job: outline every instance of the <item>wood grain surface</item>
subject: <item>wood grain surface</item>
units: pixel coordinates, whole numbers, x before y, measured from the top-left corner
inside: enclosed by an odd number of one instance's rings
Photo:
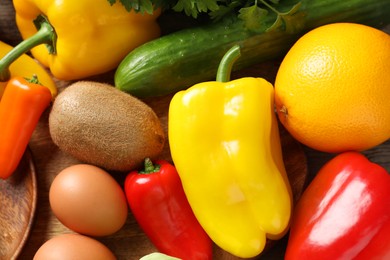
[[[38,201],[35,221],[28,241],[23,251],[20,256],[20,259],[31,259],[37,250],[46,240],[59,234],[72,232],[60,223],[51,211],[48,199],[48,195],[51,183],[56,175],[63,169],[71,165],[76,164],[81,162],[59,150],[53,143],[50,137],[48,126],[48,118],[50,111],[50,107],[44,113],[32,137],[29,145],[32,152],[37,170],[38,190]],[[121,230],[113,235],[97,239],[109,247],[116,255],[120,259],[137,259],[149,253],[155,252],[156,250],[138,225],[130,212],[125,226]],[[299,198],[306,181],[307,171],[306,157],[300,144],[293,139],[283,128],[280,129],[283,148],[283,152],[286,168],[293,190],[295,201]],[[143,100],[154,110],[160,119],[166,134],[167,134],[167,120],[168,108],[172,95],[168,96]],[[237,259],[217,247],[215,247],[215,259]],[[90,79],[112,84],[112,72],[105,75]],[[160,158],[171,161],[170,152],[168,142],[166,142],[165,146]],[[125,177],[127,173],[111,172],[122,186]],[[73,82],[57,81],[56,82],[60,92]],[[256,73],[256,71],[262,70],[263,66],[260,66],[249,69],[247,73]],[[248,75],[243,71],[236,74],[234,77],[239,77],[243,74]],[[270,242],[268,247],[274,244]]]
[[[47,240],[57,235],[72,232],[60,223],[53,214],[50,208],[48,197],[50,185],[56,175],[63,169],[69,166],[81,162],[64,153],[55,146],[50,137],[48,126],[49,107],[43,115],[30,141],[30,147],[37,170],[38,192],[38,201],[35,219],[29,238],[23,250],[20,255],[19,259],[31,259],[40,246]],[[334,155],[322,153],[303,146],[296,142],[284,129],[280,128],[284,159],[289,178],[294,191],[295,199],[298,199],[306,183],[310,181],[321,166]],[[113,235],[97,239],[106,245],[115,253],[119,260],[124,259],[135,260],[145,255],[157,251],[140,228],[130,212],[125,226],[121,230]],[[235,73],[233,79],[245,75],[250,76],[257,75],[273,81],[279,61],[272,61]],[[390,141],[364,152],[370,159],[390,170]],[[143,100],[151,106],[159,117],[167,134],[167,118],[168,106],[171,96]],[[266,251],[255,259],[282,259],[287,241],[287,236],[280,241],[268,243]],[[238,259],[215,246],[214,259],[224,259],[229,260]],[[112,84],[112,73],[90,79]],[[161,154],[161,159],[171,160],[168,143]],[[123,184],[125,173],[112,173],[119,183]],[[56,81],[60,92],[72,82]]]
[[[30,141],[30,148],[32,152],[37,170],[38,188],[38,202],[35,221],[25,248],[21,253],[20,259],[31,259],[40,245],[50,238],[60,234],[72,232],[61,224],[56,218],[51,211],[48,199],[48,194],[51,182],[58,173],[66,167],[81,162],[64,153],[55,146],[51,140],[47,122],[50,109],[47,109],[43,115]],[[304,185],[309,182],[321,166],[334,155],[316,151],[299,144],[282,128],[280,130],[282,139],[284,160],[291,184],[294,190],[295,200],[299,197]],[[157,251],[140,228],[129,211],[129,215],[125,225],[120,231],[113,235],[97,239],[109,247],[119,259],[126,259],[135,260],[149,253]],[[233,74],[233,78],[257,75],[273,82],[280,61],[270,61]],[[390,169],[390,141],[364,152],[370,159],[382,165],[388,170]],[[145,102],[152,107],[162,122],[165,132],[167,132],[167,118],[168,106],[171,96],[147,99]],[[255,259],[282,259],[287,241],[287,236],[277,243],[269,243],[265,252]],[[214,259],[224,259],[229,260],[238,259],[215,246]],[[89,79],[112,84],[112,73]],[[171,160],[168,143],[161,154],[161,159]],[[119,183],[123,184],[125,173],[112,173]],[[72,82],[56,81],[60,92]]]
[[[73,232],[62,225],[53,214],[50,208],[48,196],[50,185],[56,175],[66,167],[80,162],[59,150],[51,140],[48,127],[49,108],[43,114],[32,137],[29,145],[34,161],[36,169],[38,190],[36,212],[30,235],[18,258],[22,260],[32,259],[35,253],[42,244],[50,238],[60,234]],[[315,175],[321,166],[335,155],[316,151],[300,145],[281,129],[284,157],[291,182],[297,199],[302,189]],[[139,227],[130,212],[128,219],[124,227],[114,235],[97,239],[106,245],[117,255],[118,259],[136,260],[144,255],[155,251],[154,247]],[[12,0],[1,0],[0,7],[0,40],[13,45],[21,40],[14,23]],[[253,76],[262,77],[273,83],[280,61],[271,61],[259,65],[247,70],[235,73],[232,78],[243,76]],[[390,140],[383,144],[364,152],[369,159],[381,165],[390,171]],[[171,97],[165,97],[145,100],[156,112],[166,129],[167,111],[167,105]],[[269,248],[257,259],[283,259],[287,236],[275,244],[270,244]],[[215,246],[215,259],[238,259],[225,252]],[[112,84],[113,72],[89,79]],[[162,159],[170,160],[169,146],[166,146],[162,155]],[[113,173],[118,182],[123,183],[125,173]],[[60,91],[72,82],[57,81]],[[390,27],[386,27],[385,31],[390,32]],[[9,260],[6,256],[0,260]]]

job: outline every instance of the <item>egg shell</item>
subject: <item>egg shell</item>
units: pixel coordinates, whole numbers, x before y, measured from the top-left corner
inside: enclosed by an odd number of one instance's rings
[[[118,231],[125,224],[128,213],[128,207],[124,192],[119,184],[109,173],[98,167],[86,164],[78,164],[63,169],[54,179],[51,185],[49,193],[49,199],[51,208],[54,214],[63,225],[78,233],[93,236],[105,236],[110,235]]]
[[[77,234],[63,234],[52,238],[44,243],[37,251],[34,256],[33,260],[67,260],[71,259],[96,260],[112,260],[116,259],[115,255],[102,243],[92,238],[83,235]]]

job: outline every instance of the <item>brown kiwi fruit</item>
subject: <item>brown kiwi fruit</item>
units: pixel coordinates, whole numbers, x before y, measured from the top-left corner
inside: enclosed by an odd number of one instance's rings
[[[49,129],[52,140],[60,149],[83,162],[95,165],[109,170],[122,171],[128,171],[140,166],[146,157],[155,158],[162,152],[165,141],[165,134],[159,119],[151,107],[140,100],[115,88],[108,84],[90,81],[78,81],[67,87],[56,97],[49,115]]]

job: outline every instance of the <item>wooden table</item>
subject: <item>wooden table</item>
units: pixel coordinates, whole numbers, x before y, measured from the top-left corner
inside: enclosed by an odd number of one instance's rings
[[[49,108],[43,115],[31,139],[30,148],[37,168],[38,190],[38,202],[34,225],[33,225],[30,236],[25,247],[20,256],[20,259],[31,259],[40,245],[44,243],[46,240],[59,234],[71,232],[58,221],[51,211],[48,199],[48,194],[51,182],[59,171],[66,167],[80,162],[59,150],[53,143],[50,137],[48,126],[48,122]],[[130,212],[127,222],[124,226],[116,235],[97,239],[105,244],[117,254],[119,259],[127,259],[136,260],[141,256],[154,251],[154,247],[139,227]],[[334,155],[319,152],[303,146],[302,147],[307,159],[307,166],[310,180],[322,165]],[[390,141],[387,142],[375,148],[365,152],[369,159],[380,164],[390,171]],[[287,239],[283,239],[264,255],[257,259],[283,259],[283,254]],[[262,71],[264,74],[262,76],[272,81],[275,75],[278,64],[278,61],[271,61],[256,67],[256,71]],[[162,108],[171,97],[164,97],[162,101],[156,100],[146,101],[155,109],[160,118],[166,117],[166,107]],[[112,74],[108,74],[95,79],[107,82],[112,78]],[[60,90],[71,82],[58,82]],[[165,159],[169,159],[169,151],[166,150],[162,153]],[[120,181],[125,177],[124,176],[116,176]],[[237,258],[225,257],[223,259],[236,259]],[[217,258],[222,260],[221,256]]]
[[[63,169],[67,167],[81,162],[61,151],[52,141],[49,133],[48,124],[49,108],[44,112],[32,137],[29,146],[36,166],[38,183],[38,196],[37,209],[34,223],[29,238],[25,247],[20,256],[20,259],[31,259],[40,246],[48,239],[60,234],[72,232],[60,223],[51,210],[48,198],[50,186],[55,176]],[[110,236],[97,239],[107,245],[117,255],[119,259],[138,259],[142,256],[155,251],[154,247],[139,227],[130,212],[125,226],[120,231]],[[288,149],[292,152],[299,152],[299,154],[289,156],[299,156],[295,159],[292,159],[295,167],[295,161],[300,169],[296,171],[302,178],[296,180],[297,184],[293,185],[301,191],[304,184],[307,171],[303,147],[288,135],[282,140],[287,140],[288,144]],[[168,105],[172,95],[144,100],[147,104],[151,106],[159,117],[167,135],[167,119]],[[245,71],[238,72],[232,77],[239,77],[239,75],[251,73],[255,74],[262,70],[271,81],[280,61],[272,61],[274,62],[265,63]],[[217,259],[238,259],[216,248],[215,253]],[[112,73],[108,73],[92,79],[97,81],[110,82],[113,77]],[[170,154],[168,145],[166,144],[160,158],[171,161]],[[60,92],[72,82],[56,81]],[[125,174],[117,173],[113,176],[123,185]],[[280,249],[274,251],[277,253],[283,253],[283,243],[280,243]]]
[[[30,148],[36,165],[38,184],[38,197],[37,208],[34,223],[28,240],[18,259],[32,259],[36,251],[46,240],[59,234],[71,232],[58,221],[51,211],[48,198],[49,189],[52,181],[59,171],[66,167],[80,162],[59,150],[51,140],[48,127],[48,117],[50,109],[47,109],[43,115],[30,141]],[[105,244],[112,250],[118,253],[118,259],[125,259],[123,256],[126,255],[126,259],[132,260],[138,259],[140,255],[144,255],[153,251],[153,246],[137,224],[130,213],[128,219],[123,228],[114,237],[107,237],[97,239]],[[309,179],[313,177],[321,166],[332,157],[332,155],[315,151],[306,147],[303,147],[307,160]],[[390,141],[363,153],[373,161],[380,164],[390,172]],[[19,39],[12,19],[0,20],[0,40],[13,44],[17,43]],[[283,254],[286,242],[286,239],[282,239],[279,243],[270,250],[259,259],[283,259]],[[276,73],[278,61],[272,61],[261,65],[261,75],[257,75],[266,78],[272,82]],[[12,17],[12,10],[11,1],[2,1],[2,6],[0,9],[0,17]],[[92,79],[102,81],[112,81],[112,73]],[[58,82],[60,90],[71,82]],[[385,30],[390,31],[388,26]],[[124,178],[120,176],[117,178]]]
[[[51,211],[48,199],[48,194],[51,182],[59,171],[68,166],[69,166],[80,162],[59,150],[52,142],[49,133],[47,120],[49,113],[48,109],[43,115],[31,139],[30,147],[35,163],[37,171],[38,187],[38,201],[35,219],[29,238],[25,247],[20,256],[20,259],[31,259],[40,245],[44,243],[46,240],[59,234],[71,232],[58,221]],[[126,255],[132,260],[138,259],[138,256],[149,253],[153,250],[153,246],[136,223],[130,213],[125,226],[114,236],[98,239],[105,244],[119,255],[118,257]],[[309,174],[311,178],[318,170],[332,155],[315,151],[309,148],[303,147],[306,155]],[[387,142],[375,148],[365,152],[370,159],[382,165],[390,172],[390,141]],[[269,252],[270,258],[265,254],[261,259],[282,259],[286,240],[285,238]],[[124,247],[127,243],[128,240],[128,246]]]

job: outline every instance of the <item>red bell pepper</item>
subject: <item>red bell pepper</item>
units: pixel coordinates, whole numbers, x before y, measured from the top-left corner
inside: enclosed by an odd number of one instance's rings
[[[317,260],[324,259],[390,259],[390,177],[387,171],[377,164],[370,162],[363,154],[356,152],[346,152],[336,156],[323,166],[304,192],[295,209],[291,225],[290,233],[285,258],[286,260],[299,259],[313,259]]]
[[[126,176],[124,187],[129,206],[135,218],[140,226],[151,241],[160,252],[171,256],[186,260],[205,260],[212,259],[212,241],[203,229],[196,218],[188,202],[182,186],[181,181],[175,167],[167,162],[162,160],[156,161],[154,166],[151,160],[147,158],[145,161],[145,171],[133,171]]]
[[[52,95],[50,91],[47,87],[40,85],[36,76],[29,80],[19,77],[14,77],[9,80],[5,88],[5,90],[0,102],[0,178],[5,179],[11,176],[16,169],[25,151],[34,130],[44,110],[49,106],[52,99]]]

